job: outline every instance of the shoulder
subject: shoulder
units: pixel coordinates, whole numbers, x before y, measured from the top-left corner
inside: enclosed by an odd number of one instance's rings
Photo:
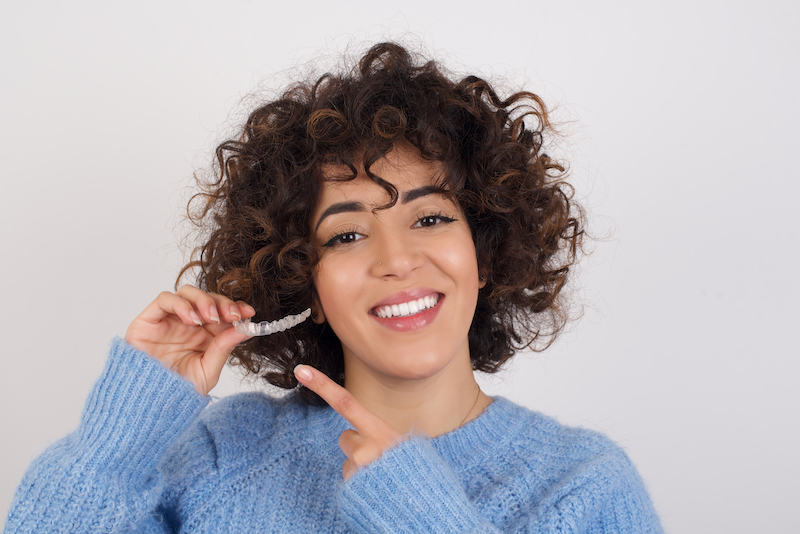
[[[529,457],[533,454],[538,457],[547,458],[550,464],[566,467],[605,456],[625,454],[617,444],[602,433],[584,428],[565,425],[553,418],[516,404],[502,397],[497,397],[483,415],[463,428],[481,436],[487,437],[494,455],[498,449],[508,451],[509,457]]]
[[[298,395],[291,393],[278,397],[258,392],[251,392],[231,396],[214,402],[201,414],[200,422],[214,442],[218,455],[223,456],[230,454],[245,455],[245,451],[251,450],[252,454],[258,455],[260,451],[268,451],[280,445],[295,442],[309,431],[309,425],[313,425],[326,410],[322,407],[312,406],[303,402]],[[257,458],[243,458],[243,461],[253,462]]]
[[[553,475],[570,473],[574,475],[582,471],[596,470],[612,472],[617,471],[619,476],[609,478],[618,478],[631,470],[636,472],[623,448],[607,436],[595,430],[563,424],[554,418],[512,403],[504,399],[497,400],[504,403],[512,426],[517,426],[516,431],[508,431],[508,449],[521,457],[526,458],[536,457],[546,459],[546,463]]]
[[[586,483],[591,476],[611,486],[629,477],[635,470],[621,447],[601,433],[583,428],[567,426],[550,417],[518,405],[498,396],[480,417],[451,433],[434,439],[435,447],[447,462],[469,479],[480,480],[485,476],[503,480],[505,485],[527,487],[532,483],[539,497],[557,488]]]
[[[557,458],[562,458],[568,462],[590,461],[595,458],[609,456],[624,455],[623,449],[614,441],[601,432],[578,426],[570,426],[562,423],[555,418],[526,408],[515,405],[518,418],[527,423],[520,431],[516,445],[522,447],[527,443],[547,452]]]
[[[657,517],[642,479],[624,449],[602,433],[584,428],[565,425],[553,418],[517,405],[503,398],[497,398],[493,404],[495,413],[487,413],[504,435],[506,440],[493,452],[497,462],[493,468],[501,470],[510,481],[502,492],[505,498],[532,499],[529,504],[535,503],[541,520],[557,525],[575,518],[564,514],[566,510],[584,510],[583,521],[609,524],[619,520],[615,514],[623,514],[631,524],[619,531],[660,532]],[[611,513],[615,518],[605,517]]]
[[[212,472],[217,476],[225,476],[248,470],[268,460],[269,456],[288,448],[296,438],[308,432],[308,426],[320,409],[303,403],[298,396],[291,394],[281,397],[274,397],[264,393],[251,392],[231,396],[212,402],[174,446],[163,469],[170,478],[185,480],[190,479],[197,475],[203,477]]]
[[[274,433],[276,425],[280,425],[282,421],[298,424],[308,417],[309,406],[304,405],[296,395],[290,394],[279,397],[273,396],[260,392],[248,392],[234,395],[213,401],[201,415],[200,419],[202,423],[220,439],[257,439]]]

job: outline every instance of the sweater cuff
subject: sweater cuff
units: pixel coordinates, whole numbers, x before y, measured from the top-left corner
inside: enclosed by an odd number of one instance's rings
[[[112,342],[106,367],[87,400],[76,437],[82,452],[89,457],[89,463],[106,472],[116,473],[123,478],[136,477],[136,473],[150,473],[170,444],[190,425],[211,399],[197,393],[190,382],[163,366],[160,362],[135,348],[120,338],[115,338]]]
[[[470,532],[475,530],[481,519],[465,494],[456,476],[440,457],[429,440],[419,437],[412,437],[386,452],[381,458],[360,469],[341,487],[338,497],[339,507],[354,529],[359,532]]]

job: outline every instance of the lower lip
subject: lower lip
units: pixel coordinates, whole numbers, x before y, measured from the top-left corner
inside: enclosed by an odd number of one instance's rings
[[[439,312],[444,296],[440,295],[438,302],[432,307],[413,315],[401,317],[381,318],[375,315],[371,316],[380,324],[392,330],[400,332],[405,332],[414,331],[425,327],[433,321]]]

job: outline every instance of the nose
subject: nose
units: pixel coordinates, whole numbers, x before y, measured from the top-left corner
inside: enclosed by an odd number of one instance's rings
[[[389,278],[404,279],[424,264],[424,255],[414,237],[408,233],[400,231],[394,231],[388,228],[383,228],[378,235],[373,236],[373,253],[371,269],[374,275],[381,278]]]

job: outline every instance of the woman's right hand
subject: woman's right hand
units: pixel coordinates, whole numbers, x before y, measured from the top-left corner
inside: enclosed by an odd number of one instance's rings
[[[255,309],[242,302],[235,302],[221,295],[205,292],[195,287],[184,285],[176,293],[163,292],[131,323],[124,338],[129,344],[155,358],[168,368],[173,370],[194,384],[196,391],[205,396],[216,384],[229,355],[236,346],[251,336],[235,332],[231,323],[236,320],[249,318],[255,315]]]

